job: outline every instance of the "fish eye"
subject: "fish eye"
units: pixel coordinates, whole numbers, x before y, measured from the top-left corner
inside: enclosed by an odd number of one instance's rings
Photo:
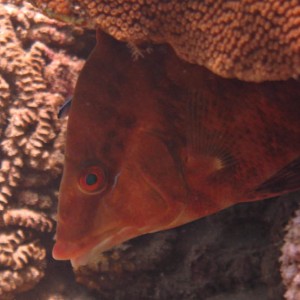
[[[105,176],[104,172],[100,167],[96,166],[91,166],[85,169],[84,169],[79,178],[79,185],[82,191],[90,193],[102,191],[105,187]]]

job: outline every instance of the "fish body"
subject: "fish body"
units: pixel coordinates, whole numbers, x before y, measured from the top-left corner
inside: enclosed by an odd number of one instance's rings
[[[95,253],[104,251],[133,237],[178,226],[213,213],[239,202],[259,200],[300,189],[300,92],[299,81],[250,83],[220,78],[201,67],[180,60],[168,46],[155,46],[154,52],[134,62],[126,44],[118,42],[99,31],[97,36],[98,42],[79,77],[70,109],[67,133],[64,171],[59,196],[57,238],[52,255],[57,259],[70,259],[76,267],[86,263]]]

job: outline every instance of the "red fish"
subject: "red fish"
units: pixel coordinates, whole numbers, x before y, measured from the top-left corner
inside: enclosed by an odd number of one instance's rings
[[[300,81],[250,83],[220,78],[203,68],[180,60],[168,46],[156,45],[152,53],[134,62],[126,44],[118,42],[98,31],[98,42],[79,77],[69,114],[66,143],[65,166],[59,194],[57,237],[53,252],[55,259],[70,259],[75,266],[84,264],[96,254],[139,235],[171,228],[211,214],[239,202],[259,200],[300,189]]]

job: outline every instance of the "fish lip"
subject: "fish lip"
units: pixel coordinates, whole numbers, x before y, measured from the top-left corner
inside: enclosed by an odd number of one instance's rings
[[[103,239],[103,234],[93,237],[92,241],[88,243],[82,244],[82,248],[80,248],[80,242],[78,243],[74,242],[70,243],[61,241],[58,240],[55,246],[54,246],[52,254],[55,259],[62,260],[70,260],[73,268],[77,269],[82,266],[87,265],[96,265],[99,260],[100,256],[103,252],[108,250],[115,246],[120,244],[138,235],[143,234],[137,228],[133,227],[125,227],[120,229],[116,232]],[[59,247],[63,247],[60,250]]]
[[[53,258],[57,260],[66,260],[73,259],[73,257],[77,257],[88,251],[93,248],[98,244],[97,239],[94,239],[92,242],[83,244],[83,243],[70,242],[57,240],[53,248],[52,253]]]
[[[97,264],[97,256],[99,256],[105,251],[110,249],[109,242],[113,239],[110,237],[93,246],[83,253],[75,257],[70,259],[71,264],[73,268],[73,269],[77,269],[85,265],[90,265],[90,263],[91,263]]]

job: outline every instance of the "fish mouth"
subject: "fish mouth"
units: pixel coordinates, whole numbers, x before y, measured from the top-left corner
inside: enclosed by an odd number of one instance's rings
[[[73,268],[77,269],[82,266],[87,265],[96,264],[99,260],[100,254],[123,242],[128,240],[138,235],[142,235],[140,231],[133,227],[125,227],[113,233],[98,235],[100,236],[93,237],[88,241],[82,242],[78,241],[72,242],[57,240],[53,248],[52,253],[53,258],[57,260],[70,260]]]

